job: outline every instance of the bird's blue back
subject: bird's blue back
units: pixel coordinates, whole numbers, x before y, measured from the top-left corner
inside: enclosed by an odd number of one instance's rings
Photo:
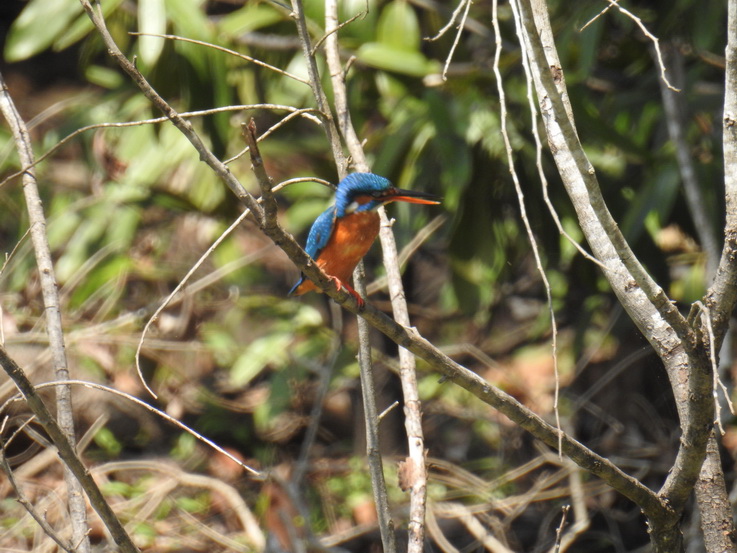
[[[391,182],[383,177],[370,173],[351,173],[338,184],[335,196],[335,204],[324,211],[315,221],[310,230],[305,248],[306,253],[316,260],[329,241],[335,226],[336,219],[345,216],[347,208],[351,205],[358,196],[371,195],[385,191],[391,187]],[[383,202],[377,200],[373,200],[357,207],[356,212],[371,210],[378,208]],[[290,296],[306,279],[302,274],[298,281],[289,292]]]

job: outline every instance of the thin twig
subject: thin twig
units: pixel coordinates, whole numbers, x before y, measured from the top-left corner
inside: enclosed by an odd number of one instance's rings
[[[492,21],[496,37],[495,41],[496,45],[493,66],[500,103],[500,112],[501,132],[506,150],[508,166],[517,196],[521,219],[525,228],[538,271],[544,286],[549,314],[551,323],[552,337],[551,343],[555,385],[554,403],[553,407],[558,433],[558,452],[562,456],[562,448],[563,432],[560,421],[559,402],[560,381],[559,377],[557,347],[558,332],[551,287],[540,257],[539,248],[527,214],[524,195],[515,166],[514,154],[507,128],[507,119],[508,115],[502,75],[499,69],[499,65],[502,49],[501,32],[498,20],[498,0],[492,0]]]
[[[447,73],[455,51],[459,43],[469,12],[472,0],[462,0],[462,1],[458,8],[459,10],[465,3],[465,10],[464,10],[457,28],[458,29],[452,45],[446,58],[441,76],[443,81],[447,81]],[[457,14],[454,12],[452,19],[453,21]],[[435,37],[436,38],[440,37],[440,33]],[[444,33],[444,30],[440,31]]]
[[[721,405],[718,398],[718,390],[721,387],[732,415],[735,415],[735,410],[728,390],[720,378],[716,356],[715,340],[710,310],[700,301],[696,301],[694,305],[699,307],[704,316],[704,321],[708,338],[709,354],[709,358],[713,375],[713,393],[715,405],[715,423],[718,427],[721,435],[725,434],[721,419]]]
[[[284,70],[257,59],[227,48],[202,41],[175,35],[132,32],[128,34],[135,36],[147,36],[156,37],[169,40],[186,42],[204,46],[211,49],[224,52],[234,56],[245,60],[265,68],[304,84],[309,85],[308,81]]]
[[[311,115],[305,115],[318,111],[313,108],[297,109],[278,122],[267,129],[264,133],[259,136],[257,141],[260,142],[264,140],[281,127],[291,120],[299,116],[304,116],[320,125],[322,124],[318,118]],[[234,156],[224,161],[226,165],[231,163],[244,155],[250,150],[248,146]]]
[[[397,261],[400,268],[400,272],[403,271],[408,261],[414,254],[429,238],[432,234],[440,228],[448,219],[446,215],[438,215],[416,233],[410,241],[402,249],[398,254]],[[388,277],[384,275],[367,285],[367,294],[370,296],[388,287]]]
[[[541,184],[544,201],[559,233],[571,243],[583,257],[606,271],[607,267],[591,254],[565,230],[549,195],[549,183],[543,165],[543,151],[538,122],[538,112],[534,96],[534,83],[530,67],[530,60],[524,48],[521,58],[526,80],[528,105],[531,117],[531,128],[535,144],[536,156],[536,167]],[[522,31],[522,23],[516,2],[510,2],[515,22],[515,29],[520,44],[524,44],[524,37]]]
[[[453,25],[458,17],[460,13],[463,9],[465,4],[471,4],[470,0],[461,0],[451,15],[451,16],[445,26],[440,29],[437,34],[431,37],[426,37],[425,40],[430,41],[436,41],[440,39]]]
[[[394,402],[383,410],[378,416],[378,417],[379,423],[399,405],[399,401],[394,401]]]
[[[225,450],[214,442],[175,418],[132,395],[101,384],[87,381],[70,379],[67,383],[70,385],[76,385],[109,393],[125,399],[148,410],[161,418],[183,430],[210,447],[216,451],[226,456],[255,477],[262,477],[261,473],[245,464],[236,457]],[[36,389],[44,389],[50,387],[57,387],[62,384],[58,382],[46,382],[35,386]],[[4,412],[10,403],[18,400],[19,396],[14,396],[5,401],[0,407],[0,413]]]
[[[262,135],[262,139],[292,118],[294,114],[300,115],[318,124],[322,122],[312,114],[316,110],[309,108],[298,109],[292,106],[273,104],[252,104],[250,105],[235,105],[188,112],[183,112],[178,115],[184,119],[199,117],[233,111],[243,111],[255,109],[283,110],[290,111],[289,115],[271,127]],[[170,117],[160,117],[142,120],[113,123],[108,122],[89,125],[76,130],[62,139],[35,160],[32,166],[36,166],[77,136],[91,130],[110,128],[123,128],[162,123],[170,121]],[[0,188],[9,181],[23,174],[24,169],[9,175],[0,182]],[[236,156],[225,162],[228,163],[240,156]]]
[[[146,336],[151,326],[157,321],[159,316],[164,310],[180,292],[192,276],[210,256],[214,251],[242,222],[250,214],[250,210],[246,209],[211,245],[200,257],[180,281],[175,288],[164,300],[154,312],[145,324],[141,334],[135,354],[135,364],[137,373],[140,381],[148,393],[157,400],[158,395],[150,388],[143,375],[140,360],[141,353]],[[260,257],[263,254],[261,250],[247,256],[249,262],[253,259]]]
[[[48,522],[45,517],[36,512],[32,504],[25,495],[16,481],[13,471],[5,455],[6,445],[0,437],[0,464],[7,476],[9,482],[13,488],[17,497],[17,501],[25,508],[28,513],[51,539],[62,549],[68,553],[75,553],[75,549],[72,545],[61,538],[51,526]]]
[[[265,170],[263,161],[258,147],[257,130],[255,121],[252,117],[248,123],[241,124],[242,134],[248,144],[250,157],[252,166],[252,170],[256,177],[261,190],[261,201],[263,208],[263,216],[260,222],[261,227],[266,229],[277,224],[277,204],[273,193],[271,180]]]
[[[556,531],[556,538],[553,553],[560,553],[561,549],[561,545],[563,536],[563,531],[566,525],[567,516],[570,510],[570,505],[566,505],[562,507],[561,521]]]
[[[640,18],[619,4],[618,0],[607,0],[610,4],[580,29],[582,31],[602,15],[607,12],[610,7],[615,7],[624,15],[628,17],[639,27],[642,32],[653,44],[656,55],[655,56],[659,66],[662,80],[669,89],[675,92],[680,92],[680,90],[672,85],[666,77],[666,67],[663,61],[658,38],[649,31]]]
[[[336,33],[341,29],[358,19],[365,17],[368,12],[364,11],[365,12],[360,12],[347,20],[341,23],[336,27],[327,32],[324,36],[317,40],[313,46],[311,51],[311,55],[314,56],[321,45],[331,34]]]
[[[244,531],[257,551],[263,551],[265,546],[265,538],[256,518],[237,489],[225,482],[207,475],[189,473],[184,471],[174,463],[148,460],[130,460],[126,461],[114,461],[95,467],[92,471],[96,476],[112,472],[138,470],[150,472],[155,471],[161,473],[163,477],[175,480],[175,485],[167,487],[173,490],[184,486],[208,489],[218,494],[227,501],[229,508],[237,517]],[[139,513],[139,520],[148,520],[148,516],[143,516]],[[214,538],[214,533],[209,536]],[[240,544],[240,549],[244,546]]]

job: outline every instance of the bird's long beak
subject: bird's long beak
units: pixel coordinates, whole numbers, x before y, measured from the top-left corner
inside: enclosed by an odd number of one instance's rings
[[[380,199],[384,202],[400,201],[418,204],[430,204],[434,205],[440,203],[441,197],[433,194],[410,190],[394,188],[390,188],[386,192]]]

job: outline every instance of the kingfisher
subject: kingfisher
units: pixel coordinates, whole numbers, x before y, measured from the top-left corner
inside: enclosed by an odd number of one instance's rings
[[[335,204],[323,212],[314,222],[309,233],[305,250],[335,285],[337,290],[344,288],[356,299],[359,309],[364,308],[365,302],[349,283],[355,267],[368,251],[378,235],[380,227],[380,218],[376,210],[381,206],[396,201],[420,204],[440,204],[439,197],[432,194],[396,188],[389,180],[376,174],[359,172],[350,174],[339,183],[335,195]],[[289,296],[301,295],[310,291],[319,291],[316,285],[302,274],[297,282],[289,292]]]

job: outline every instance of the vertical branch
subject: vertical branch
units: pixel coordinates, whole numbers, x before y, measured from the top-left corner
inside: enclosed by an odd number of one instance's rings
[[[531,247],[537,269],[544,286],[551,324],[552,340],[551,344],[555,384],[554,403],[553,408],[559,435],[558,453],[562,456],[562,441],[563,433],[560,422],[559,403],[560,384],[557,349],[558,331],[553,302],[551,286],[543,266],[535,236],[527,216],[524,195],[514,163],[514,155],[511,142],[507,128],[507,121],[508,113],[502,75],[499,69],[499,65],[502,49],[501,31],[498,20],[498,2],[494,0],[492,4],[492,20],[495,33],[495,52],[493,66],[500,102],[500,114],[501,132],[505,147],[509,169],[517,196],[521,219],[525,228]],[[518,12],[513,3],[513,10],[515,14],[515,21],[518,21]],[[528,87],[531,84],[528,78]]]
[[[46,233],[46,221],[33,167],[34,159],[30,138],[25,123],[16,109],[2,76],[0,74],[0,110],[11,128],[23,171],[23,187],[29,218],[31,238],[38,268],[54,370],[58,380],[64,381],[69,379],[69,375],[63,334],[58,292],[48,239]],[[72,527],[72,541],[81,553],[88,553],[90,549],[87,521],[86,504],[80,484],[65,464],[64,469],[65,481],[68,488],[68,505]],[[75,434],[71,390],[70,386],[59,386],[56,391],[57,415],[60,427],[70,444],[75,444]]]
[[[383,546],[387,553],[396,552],[395,531],[389,508],[388,496],[379,447],[378,410],[376,404],[376,399],[369,333],[370,327],[362,317],[358,317],[357,323],[358,327],[359,349],[358,359],[360,368],[367,435],[367,455]],[[342,143],[329,105],[321,83],[319,74],[314,56],[303,10],[301,0],[292,0],[292,16],[296,23],[305,58],[308,65],[309,79],[318,108],[322,116],[323,125],[334,156],[341,180],[347,173],[347,161],[343,153]],[[366,294],[363,272],[363,265],[361,261],[354,272],[354,288],[364,298]],[[366,163],[361,151],[355,160],[360,164],[358,168],[365,171]],[[331,40],[335,33],[331,33],[326,39]],[[345,117],[348,112],[342,112],[340,116]]]
[[[338,172],[341,179],[347,174],[347,163],[329,103],[322,87],[315,57],[312,48],[301,0],[291,0],[292,10],[291,17],[295,20],[300,41],[303,50],[303,54],[308,67],[309,82],[323,123],[323,127],[330,145],[338,168]]]
[[[396,553],[396,544],[395,527],[391,515],[386,484],[383,471],[383,462],[380,450],[379,433],[379,413],[377,409],[375,383],[369,336],[370,326],[364,318],[359,316],[357,320],[359,339],[358,361],[361,369],[361,385],[366,433],[367,458],[383,547],[384,553]],[[362,263],[356,268],[354,279],[355,290],[364,298],[366,290]]]
[[[719,350],[732,312],[737,301],[737,0],[729,0],[728,4],[726,60],[725,77],[725,96],[723,114],[723,149],[725,180],[726,221],[722,254],[713,285],[707,293],[704,303],[711,312],[717,350]]]
[[[411,469],[404,472],[411,477],[404,483],[410,490],[410,506],[408,530],[408,553],[422,552],[424,545],[427,475],[422,417],[416,374],[416,364],[414,355],[404,348],[398,347],[400,376],[404,401],[405,427],[408,441],[408,458],[402,466]],[[338,39],[338,0],[325,0],[326,28],[325,51],[331,79],[338,124],[352,158],[359,171],[369,171],[362,146],[353,126],[348,105],[344,70],[340,58]],[[396,244],[389,220],[383,207],[380,211],[381,223],[380,238],[394,318],[401,326],[411,326],[401,277]],[[362,289],[359,293],[366,295]]]

